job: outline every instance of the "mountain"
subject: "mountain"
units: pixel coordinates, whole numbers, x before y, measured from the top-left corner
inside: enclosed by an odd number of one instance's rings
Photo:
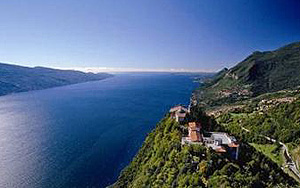
[[[66,85],[99,80],[107,78],[113,76],[105,73],[93,74],[95,73],[86,73],[78,71],[68,70],[62,70],[40,67],[36,67],[32,68],[14,65],[0,63],[0,95],[4,95],[12,93],[27,91],[43,89]]]
[[[235,66],[229,69],[224,69],[218,73],[214,78],[208,81],[205,89],[201,89],[201,93],[197,94],[202,98],[214,98],[216,102],[219,104],[233,100],[235,101],[253,96],[257,96],[264,93],[273,92],[285,89],[292,89],[300,86],[300,42],[295,42],[273,51],[268,51],[262,52],[256,51]]]

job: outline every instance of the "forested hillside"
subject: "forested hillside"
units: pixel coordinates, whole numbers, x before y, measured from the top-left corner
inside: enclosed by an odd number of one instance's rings
[[[195,93],[198,97],[200,101],[204,101],[210,105],[219,105],[245,99],[265,93],[278,91],[284,89],[293,89],[300,86],[300,42],[295,42],[273,51],[259,52],[260,51],[255,52],[232,68],[228,69],[224,69],[221,71],[212,79],[206,84],[206,88]]]
[[[212,131],[223,131],[235,136],[240,141],[239,156],[238,160],[232,160],[225,155],[218,155],[212,150],[200,145],[181,145],[181,138],[185,129],[168,117],[164,119],[159,123],[154,131],[149,134],[140,150],[128,167],[124,169],[114,187],[254,187],[299,187],[297,171],[295,161],[300,163],[300,124],[299,120],[300,116],[299,88],[300,84],[300,42],[296,42],[273,51],[263,52],[255,52],[237,65],[230,69],[223,69],[193,93],[192,100],[194,118],[204,125],[211,122]],[[205,113],[200,109],[205,109]],[[211,114],[209,118],[206,114]],[[291,155],[292,159],[287,155]]]
[[[243,140],[245,142],[257,144],[264,146],[273,147],[269,144],[272,144],[278,148],[278,152],[274,151],[270,154],[274,157],[278,159],[274,160],[284,167],[284,158],[281,152],[279,152],[281,147],[279,144],[279,142],[285,143],[287,146],[290,154],[298,167],[300,167],[300,108],[300,98],[290,103],[285,103],[270,107],[270,108],[264,111],[264,113],[258,112],[256,106],[252,107],[251,111],[246,105],[247,111],[232,112],[223,114],[218,117],[218,122],[229,132],[237,136],[239,140]],[[277,142],[273,143],[267,140],[260,135],[266,136],[276,140]],[[246,128],[249,132],[245,131]]]
[[[225,155],[218,155],[212,150],[200,145],[181,145],[181,140],[182,130],[179,124],[167,116],[159,123],[154,131],[149,134],[140,150],[128,167],[124,169],[116,183],[111,187],[130,187],[134,188],[149,187],[232,187],[293,187],[297,185],[295,181],[282,171],[278,165],[246,143],[241,144],[240,151],[240,156],[238,161],[232,160]]]

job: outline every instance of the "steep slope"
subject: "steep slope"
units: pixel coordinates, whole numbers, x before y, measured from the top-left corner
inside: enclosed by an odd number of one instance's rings
[[[256,52],[251,55],[235,67],[230,70],[230,73],[236,76],[238,80],[244,84],[251,84],[251,91],[255,94],[259,94],[263,93],[276,91],[289,88],[292,88],[300,85],[300,42],[296,42],[283,47],[277,50],[268,52]]]
[[[3,95],[11,93],[42,89],[72,84],[85,82],[90,81],[100,80],[111,76],[110,74],[102,73],[98,74],[88,73],[84,73],[79,71],[67,70],[62,70],[54,69],[39,67],[32,68],[0,63],[0,95]]]
[[[222,98],[231,98],[239,99],[251,96],[256,96],[265,93],[294,88],[300,86],[300,42],[296,42],[273,51],[259,52],[255,52],[234,67],[229,70],[225,69],[220,72],[208,83],[206,89],[201,91],[209,98],[213,97],[219,99],[223,102],[226,101]]]
[[[167,117],[160,122],[155,130],[149,134],[140,150],[129,166],[124,169],[116,183],[111,187],[130,187],[134,188],[151,187],[238,187],[294,187],[298,184],[280,169],[280,167],[248,144],[241,144],[239,159],[238,161],[231,160],[225,156],[216,154],[215,152],[201,145],[181,145],[182,127],[171,119]]]

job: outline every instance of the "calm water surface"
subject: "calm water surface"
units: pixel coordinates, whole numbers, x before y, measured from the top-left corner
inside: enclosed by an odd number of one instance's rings
[[[171,106],[180,103],[188,103],[192,91],[197,85],[192,80],[192,75],[156,74],[120,74],[105,80],[43,90],[16,94],[0,97],[0,187],[24,187],[28,188],[51,187],[105,187],[115,181],[121,169],[127,165],[138,150],[147,134],[151,131]]]

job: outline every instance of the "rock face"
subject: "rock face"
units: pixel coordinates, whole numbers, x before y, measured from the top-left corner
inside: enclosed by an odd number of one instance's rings
[[[0,63],[0,95],[4,95],[17,92],[21,92],[26,91],[43,89],[60,86],[85,82],[90,81],[94,81],[104,79],[112,76],[112,75],[104,73],[95,74],[91,73],[86,73],[78,71],[68,70],[62,70],[39,67],[32,68]]]

